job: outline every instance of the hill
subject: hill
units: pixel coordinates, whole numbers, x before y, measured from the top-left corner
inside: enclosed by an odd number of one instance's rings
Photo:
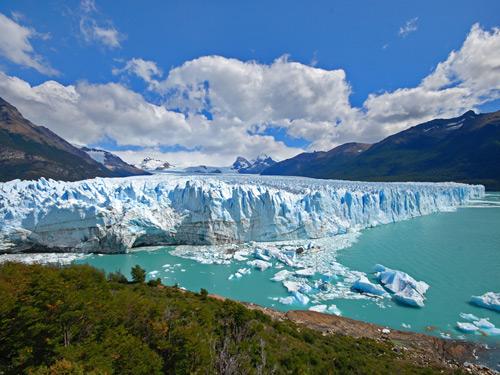
[[[347,374],[413,374],[452,373],[450,365],[429,364],[424,368],[412,361],[404,350],[394,350],[394,344],[365,338],[357,338],[314,330],[287,320],[277,319],[256,309],[249,309],[237,302],[210,297],[204,289],[199,294],[161,285],[158,281],[130,283],[120,274],[110,274],[107,280],[103,273],[88,266],[53,267],[7,263],[0,266],[0,374],[87,374],[185,374],[189,373],[252,374],[281,373],[304,374],[332,373]],[[140,279],[142,270],[133,273]]]
[[[376,181],[452,181],[485,185],[488,190],[500,190],[500,111],[478,115],[471,110],[461,116],[450,119],[437,119],[413,127],[388,137],[375,144],[348,143],[337,147],[327,152],[304,153],[278,163],[264,170],[261,174],[270,175],[294,175],[319,178]]]

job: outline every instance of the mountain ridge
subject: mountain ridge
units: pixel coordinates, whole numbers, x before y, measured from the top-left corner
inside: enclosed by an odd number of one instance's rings
[[[0,97],[0,181],[7,181],[15,179],[37,179],[41,177],[71,181],[97,177],[112,177],[123,176],[123,173],[117,173],[91,158],[86,152],[74,146],[44,126],[38,126],[23,117],[21,113],[12,105]]]
[[[490,190],[500,190],[500,111],[490,113],[478,114],[472,111],[468,111],[461,116],[449,119],[436,119],[416,125],[373,144],[347,143],[325,152],[303,153],[278,163],[264,170],[262,175],[294,175],[317,178],[380,181],[426,181],[430,182],[449,181],[483,184]]]

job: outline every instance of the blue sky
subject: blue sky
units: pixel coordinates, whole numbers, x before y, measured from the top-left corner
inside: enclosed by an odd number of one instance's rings
[[[496,50],[500,20],[500,1],[201,1],[43,1],[3,0],[0,4],[0,13],[32,34],[19,36],[19,43],[27,42],[32,50],[24,50],[40,67],[10,52],[17,47],[9,44],[2,50],[0,35],[0,70],[9,84],[0,85],[0,94],[11,100],[34,122],[45,125],[77,143],[86,143],[121,151],[121,156],[134,161],[149,153],[181,164],[202,161],[222,163],[239,153],[251,158],[260,152],[273,153],[279,158],[290,156],[305,149],[327,149],[346,141],[372,141],[434,116],[456,115],[467,107],[488,111],[500,109],[496,74],[486,86],[479,80],[494,73],[481,70],[499,64]],[[105,108],[84,111],[90,102],[73,103],[77,108],[54,115],[54,92],[70,94],[72,87],[82,98],[86,95],[104,96],[116,110],[126,103],[149,111],[150,123],[134,133],[133,126]],[[458,97],[443,85],[421,90],[422,81],[433,73],[439,63],[447,61],[452,51],[463,52],[463,57],[447,63],[447,85],[482,92],[472,100],[470,93]],[[490,63],[478,70],[479,77],[471,77],[467,71],[477,67],[471,55],[479,50]],[[430,106],[420,90],[440,94],[440,107]],[[36,106],[21,95],[21,82],[29,83]],[[390,100],[391,117],[383,119],[372,107],[382,110]],[[160,109],[165,119],[158,121],[151,113]],[[141,113],[131,113],[129,117],[140,123]],[[408,108],[408,102],[422,100],[416,108]],[[202,83],[208,88],[201,95],[198,85]],[[56,81],[58,89],[44,83],[51,80]],[[76,130],[63,120],[79,124]],[[363,123],[378,123],[376,130]],[[68,107],[69,96],[59,107]],[[180,131],[183,127],[189,130],[190,137]],[[397,90],[418,90],[408,94]],[[200,60],[214,55],[222,58]],[[330,97],[330,102],[314,99]],[[379,99],[367,101],[371,94]],[[143,71],[154,74],[145,78]],[[145,70],[143,62],[152,63]],[[116,121],[115,129],[107,128]],[[253,94],[242,95],[245,90]]]

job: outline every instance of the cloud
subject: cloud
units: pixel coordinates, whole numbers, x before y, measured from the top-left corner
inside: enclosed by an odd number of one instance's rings
[[[0,13],[0,55],[14,63],[22,66],[32,68],[45,75],[57,75],[58,71],[54,69],[39,55],[35,51],[29,39],[38,38],[45,40],[51,35],[39,33],[34,29],[25,27],[15,22],[15,21]]]
[[[156,90],[158,83],[157,79],[161,78],[163,74],[162,70],[159,68],[155,62],[151,61],[144,60],[140,58],[134,58],[128,61],[127,61],[124,67],[120,69],[116,68],[111,71],[115,75],[126,73],[135,75],[145,81],[149,86],[148,88],[151,90]]]
[[[120,69],[115,70],[115,74],[133,74],[145,80],[149,89],[163,98],[163,105],[150,104],[143,96],[118,83],[93,84],[84,81],[69,86],[51,80],[35,87],[19,78],[0,73],[0,95],[18,107],[23,114],[36,124],[45,125],[72,142],[92,144],[109,138],[123,147],[119,154],[127,160],[137,161],[144,156],[151,155],[180,165],[193,164],[230,165],[237,155],[251,158],[263,152],[278,158],[290,157],[303,150],[288,146],[269,135],[268,129],[280,127],[288,136],[307,140],[309,150],[326,150],[342,143],[354,141],[373,142],[414,125],[438,117],[452,117],[490,101],[500,98],[500,30],[495,28],[488,31],[475,24],[459,50],[453,52],[416,86],[369,95],[361,107],[350,104],[351,87],[343,69],[326,70],[291,61],[285,56],[267,64],[215,56],[205,56],[189,61],[169,71],[165,77],[155,62],[133,58]]]
[[[412,33],[418,30],[418,26],[417,24],[418,20],[418,16],[407,21],[404,25],[400,27],[398,34],[403,38]]]
[[[97,17],[99,13],[95,4],[94,0],[81,0],[80,7],[82,12],[79,24],[80,32],[86,42],[91,43],[97,43],[111,49],[117,48],[121,48],[121,41],[126,37],[116,29],[109,20],[103,23],[98,22]]]

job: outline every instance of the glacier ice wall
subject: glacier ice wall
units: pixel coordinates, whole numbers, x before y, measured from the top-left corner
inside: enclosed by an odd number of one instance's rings
[[[381,224],[394,222],[453,208],[484,195],[484,186],[453,183],[375,183],[321,180],[291,177],[259,176],[196,176],[157,175],[109,179],[99,178],[75,182],[63,182],[50,180],[24,181],[16,180],[0,184],[0,252],[16,252],[28,250],[91,252],[125,252],[134,247],[148,245],[179,244],[213,244],[252,241],[290,240],[331,236]]]

